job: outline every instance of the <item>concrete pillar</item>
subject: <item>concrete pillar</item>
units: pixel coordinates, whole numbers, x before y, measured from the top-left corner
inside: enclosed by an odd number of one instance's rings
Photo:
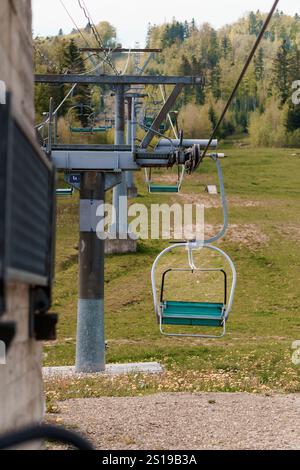
[[[77,327],[76,360],[76,371],[79,373],[92,373],[105,371],[105,342],[104,319],[104,241],[98,238],[96,232],[96,214],[98,206],[104,203],[105,197],[105,175],[101,173],[91,172],[86,172],[82,175],[81,182],[80,209],[79,278],[78,322]]]

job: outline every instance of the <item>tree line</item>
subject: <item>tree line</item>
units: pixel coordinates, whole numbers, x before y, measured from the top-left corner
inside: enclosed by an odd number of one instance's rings
[[[217,30],[207,23],[199,25],[196,20],[180,22],[174,18],[172,22],[161,25],[148,25],[146,41],[148,47],[162,48],[163,52],[148,66],[148,74],[198,75],[204,78],[203,86],[187,87],[176,104],[180,122],[190,136],[204,137],[211,132],[225,103],[229,96],[254,42],[260,31],[266,15],[256,10],[236,22]],[[300,79],[300,15],[288,16],[278,9],[240,88],[229,113],[220,131],[219,138],[235,134],[248,133],[254,144],[261,145],[300,145],[300,107],[292,102],[292,83]],[[36,69],[45,73],[85,73],[90,65],[79,49],[82,45],[82,38],[78,35],[64,36],[61,30],[56,38],[36,39],[36,50],[42,50],[54,63],[48,64],[36,51]],[[39,116],[47,109],[49,96],[54,96],[56,103],[64,96],[67,87],[54,87],[49,85],[47,89],[37,86],[36,95],[36,109]],[[101,96],[94,93],[92,88],[79,86],[72,98],[72,103],[89,103],[101,110]],[[116,31],[108,22],[98,28],[103,28],[108,45],[116,44]],[[78,110],[78,118],[84,126],[85,116]],[[65,114],[70,103],[66,103],[61,113]],[[133,66],[128,68],[130,74],[133,70]],[[86,27],[85,34],[91,34]],[[116,63],[121,58],[116,56]],[[160,98],[154,96],[153,101]]]

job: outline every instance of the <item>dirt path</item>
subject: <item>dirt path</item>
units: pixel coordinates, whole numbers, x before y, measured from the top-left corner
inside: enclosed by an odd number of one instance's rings
[[[213,393],[211,394],[163,394],[145,397],[125,398],[78,399],[65,402],[60,405],[62,413],[60,417],[65,425],[74,426],[88,437],[99,450],[179,450],[224,449],[300,449],[300,395],[276,395],[271,397],[238,393],[234,394]]]

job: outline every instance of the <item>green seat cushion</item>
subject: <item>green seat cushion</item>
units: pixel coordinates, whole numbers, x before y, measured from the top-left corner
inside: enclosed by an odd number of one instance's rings
[[[161,305],[162,313],[162,323],[165,325],[177,325],[198,326],[223,327],[224,313],[224,305],[219,303],[200,303],[190,302],[166,301]]]
[[[89,133],[102,132],[106,132],[107,128],[105,127],[100,127],[98,128],[71,128],[71,132],[74,133]]]
[[[60,196],[71,196],[73,193],[73,189],[57,189],[56,192],[57,195]]]
[[[152,128],[154,121],[154,119],[152,118],[145,118],[144,121],[144,126],[147,128]],[[159,131],[160,133],[164,133],[166,129],[166,127],[164,123],[159,126]]]
[[[149,188],[150,193],[178,193],[179,191],[179,190],[178,186],[170,186],[154,185],[150,185]]]

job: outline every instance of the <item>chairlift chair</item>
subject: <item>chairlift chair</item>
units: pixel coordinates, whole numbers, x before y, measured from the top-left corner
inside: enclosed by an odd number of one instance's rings
[[[151,129],[158,113],[158,112],[155,106],[158,104],[161,104],[161,102],[153,102],[153,106],[149,106],[144,109],[143,117],[142,121],[143,127],[147,129]],[[159,129],[159,133],[163,134],[167,131],[166,122],[164,122],[160,124]]]
[[[57,189],[56,191],[56,195],[60,197],[65,197],[72,196],[74,192],[74,188],[63,188],[61,189]]]
[[[158,321],[160,326],[160,331],[164,336],[179,337],[212,338],[221,338],[225,336],[226,332],[226,325],[233,306],[237,275],[233,262],[227,254],[219,248],[211,245],[202,245],[197,242],[187,242],[174,245],[164,250],[157,258],[152,269],[152,284],[155,312]],[[171,272],[189,272],[193,274],[197,272],[219,272],[224,275],[224,300],[221,302],[212,302],[176,301],[165,298],[165,285],[166,277]],[[232,282],[228,300],[228,277],[226,272],[223,268],[217,269],[201,269],[196,267],[194,261],[193,252],[201,248],[216,252],[224,257],[231,269],[232,277]],[[174,268],[168,269],[163,273],[159,298],[157,288],[156,273],[159,263],[163,257],[173,250],[180,248],[186,248],[188,253],[188,268]],[[217,328],[221,328],[220,335],[211,335],[200,333],[170,333],[165,331],[165,326],[208,327]]]
[[[151,129],[155,120],[155,117],[151,116],[144,116],[143,123],[144,127],[148,129]],[[165,123],[161,123],[159,127],[159,132],[163,134],[166,130],[166,125]]]
[[[200,241],[179,243],[167,248],[158,256],[153,265],[152,272],[152,285],[155,313],[159,323],[161,333],[166,336],[185,337],[208,338],[220,338],[225,336],[226,332],[226,325],[233,306],[237,277],[235,266],[229,256],[221,249],[211,244],[221,239],[225,234],[228,227],[228,211],[223,178],[222,168],[217,155],[210,155],[212,159],[216,164],[219,179],[221,199],[223,210],[223,226],[216,235],[208,239]],[[224,298],[222,303],[211,302],[177,301],[171,300],[165,298],[164,289],[166,277],[171,271],[180,272],[190,272],[194,274],[197,272],[219,272],[224,274]],[[194,262],[193,252],[202,248],[215,252],[221,255],[225,260],[229,266],[232,274],[232,282],[228,301],[228,277],[226,272],[223,268],[210,270],[197,268]],[[158,299],[157,283],[156,281],[158,265],[163,257],[173,250],[179,248],[186,248],[188,253],[188,268],[168,269],[163,275],[161,283],[160,296]],[[169,333],[165,331],[165,325],[223,328],[220,335]]]
[[[149,169],[145,169],[145,173],[146,185],[147,183],[149,193],[154,194],[160,194],[165,193],[163,194],[172,193],[179,193],[181,189],[183,182],[185,174],[185,168],[183,164],[182,168],[178,167],[178,178],[176,184],[168,185],[153,183],[152,176],[152,169],[148,170]]]
[[[92,106],[86,105],[81,104],[71,107],[68,113],[69,128],[71,133],[87,133],[91,134],[98,133],[103,133],[108,130],[107,126],[95,126],[95,113],[91,107]],[[86,127],[82,126],[80,127],[76,127],[72,125],[72,116],[73,110],[80,110],[79,116],[87,118],[88,124]]]

